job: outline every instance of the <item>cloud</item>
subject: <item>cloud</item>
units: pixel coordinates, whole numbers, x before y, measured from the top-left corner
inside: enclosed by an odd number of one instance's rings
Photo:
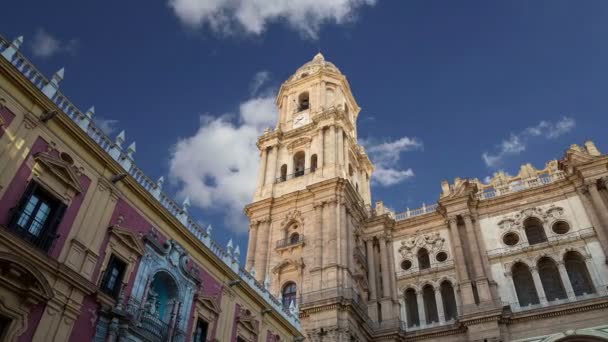
[[[97,117],[94,121],[95,121],[96,126],[106,134],[106,135],[110,135],[115,132],[117,128],[118,120],[110,119],[105,119],[101,117]]]
[[[264,32],[268,24],[274,22],[284,22],[304,36],[311,39],[316,39],[321,26],[327,23],[341,24],[355,20],[357,11],[361,7],[374,5],[377,0],[313,0],[299,1],[277,0],[169,0],[168,4],[180,21],[189,26],[195,28],[207,26],[217,33],[226,34],[233,34],[240,31],[248,34],[259,35]]]
[[[265,70],[264,71],[260,71],[255,74],[253,79],[250,84],[250,92],[251,96],[255,96],[258,92],[259,89],[269,81],[270,77],[270,72]]]
[[[223,210],[226,226],[233,231],[239,233],[247,233],[247,222],[242,210],[244,206],[250,202],[256,186],[259,160],[259,152],[256,146],[257,139],[266,127],[274,125],[278,116],[274,103],[274,95],[252,97],[240,104],[238,114],[226,114],[214,117],[206,114],[200,116],[200,126],[193,136],[181,139],[172,147],[169,172],[171,179],[179,184],[181,196],[189,196],[193,204],[204,209],[212,208]]]
[[[35,56],[44,58],[53,56],[59,53],[66,53],[73,54],[76,50],[78,44],[77,40],[73,39],[63,42],[53,36],[44,29],[42,27],[36,31],[30,44],[30,48]]]
[[[403,137],[393,141],[379,143],[372,140],[361,139],[361,144],[365,146],[366,150],[376,167],[372,179],[373,183],[383,186],[389,186],[397,184],[406,180],[414,176],[414,171],[410,168],[404,170],[397,168],[399,163],[401,153],[415,150],[419,150],[423,148],[423,144],[415,138]]]
[[[535,126],[528,127],[516,134],[512,133],[508,139],[502,141],[497,147],[498,151],[494,153],[483,152],[482,158],[486,166],[493,168],[500,166],[505,158],[511,155],[516,155],[525,151],[529,140],[535,138],[554,139],[568,132],[574,128],[576,124],[574,118],[563,117],[556,122],[541,121]]]

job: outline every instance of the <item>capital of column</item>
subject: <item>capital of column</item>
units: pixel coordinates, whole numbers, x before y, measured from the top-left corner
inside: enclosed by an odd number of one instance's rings
[[[315,209],[315,210],[323,208],[327,203],[326,201],[318,201],[313,203],[313,209]]]
[[[473,217],[472,217],[471,213],[467,213],[469,212],[461,214],[462,217],[465,222],[472,222]]]
[[[530,266],[529,268],[532,274],[533,273],[538,273],[538,269],[537,266]]]
[[[451,216],[449,216],[446,220],[447,223],[450,228],[453,227],[455,227],[457,224],[457,216],[455,215]]]

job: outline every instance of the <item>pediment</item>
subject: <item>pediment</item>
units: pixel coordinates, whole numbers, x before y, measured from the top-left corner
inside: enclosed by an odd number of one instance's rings
[[[274,267],[273,267],[272,271],[275,275],[276,274],[285,268],[290,266],[297,270],[298,270],[303,267],[303,264],[302,264],[290,259],[286,259],[281,262]]]
[[[143,242],[133,233],[125,229],[124,229],[117,225],[110,226],[110,231],[116,239],[136,253],[141,256],[145,253],[145,248]]]
[[[568,162],[568,164],[573,165],[578,165],[593,160],[593,156],[590,155],[583,152],[571,149],[567,151],[567,155],[566,158]]]
[[[218,315],[221,311],[221,309],[217,302],[216,298],[208,296],[200,296],[199,295],[198,300],[202,305],[205,308],[209,310]]]
[[[49,171],[62,182],[66,185],[70,187],[78,193],[84,192],[80,182],[79,177],[73,169],[71,165],[65,161],[58,158],[52,156],[48,154],[39,152],[34,155],[34,160],[38,163],[44,167]]]
[[[257,326],[258,325],[254,324],[255,320],[253,316],[246,316],[242,317],[239,317],[238,321],[239,323],[244,329],[253,334],[257,334]]]

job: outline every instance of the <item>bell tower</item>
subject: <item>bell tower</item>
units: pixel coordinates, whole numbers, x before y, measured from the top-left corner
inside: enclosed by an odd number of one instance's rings
[[[325,338],[329,341],[340,340],[361,334],[355,320],[346,317],[354,312],[344,307],[358,303],[364,306],[361,298],[367,298],[368,291],[364,245],[361,239],[362,223],[371,204],[370,179],[374,168],[363,148],[358,144],[356,123],[360,109],[353,96],[347,79],[334,64],[327,61],[319,52],[313,59],[302,66],[282,84],[276,99],[279,117],[274,131],[269,129],[258,139],[257,145],[260,151],[258,182],[253,201],[245,210],[250,219],[250,228],[246,268],[255,273],[256,279],[270,288],[271,292],[283,299],[284,306],[296,305],[300,309],[303,327],[310,336],[321,334],[336,334]]]

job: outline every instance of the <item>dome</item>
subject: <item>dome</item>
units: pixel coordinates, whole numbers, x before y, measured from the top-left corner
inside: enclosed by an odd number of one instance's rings
[[[314,57],[312,60],[306,63],[299,68],[297,70],[290,78],[289,81],[297,78],[301,78],[314,73],[322,69],[325,69],[332,72],[341,73],[339,69],[332,63],[325,60],[324,56],[319,52]]]

